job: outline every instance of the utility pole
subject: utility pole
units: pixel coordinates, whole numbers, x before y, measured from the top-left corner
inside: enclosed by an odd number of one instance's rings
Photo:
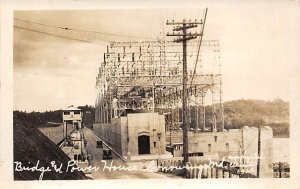
[[[187,116],[185,115],[187,112],[187,96],[188,98],[187,89],[187,56],[186,58],[187,50],[187,41],[190,40],[195,39],[199,36],[202,36],[203,32],[202,30],[200,33],[194,32],[196,33],[190,33],[192,32],[187,33],[187,30],[198,26],[198,24],[202,25],[203,21],[198,22],[197,20],[193,21],[189,20],[190,21],[186,21],[185,19],[181,22],[174,22],[174,20],[171,22],[167,21],[166,25],[172,25],[174,26],[173,31],[173,33],[167,33],[167,36],[175,36],[179,37],[173,41],[178,43],[182,42],[183,46],[183,74],[182,72],[183,80],[183,94],[182,99],[183,113],[182,112],[183,123],[183,162],[185,166],[189,161],[188,154],[188,123]],[[178,33],[174,33],[175,30]]]
[[[282,178],[282,163],[280,161],[278,164],[279,178]]]
[[[260,176],[260,165],[261,151],[261,127],[259,123],[258,128],[258,152],[257,167],[257,178],[261,177]]]

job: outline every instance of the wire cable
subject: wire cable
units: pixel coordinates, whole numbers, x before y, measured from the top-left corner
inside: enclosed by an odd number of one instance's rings
[[[195,64],[192,77],[191,80],[191,85],[192,85],[194,77],[196,70],[198,60],[199,56],[199,54],[202,42],[204,29],[205,24],[206,20],[207,12],[208,8],[205,9],[204,18],[203,25],[201,30],[201,34],[199,42],[199,45],[197,51],[197,55]]]
[[[26,20],[19,19],[15,18],[14,20],[30,23],[34,24],[39,25],[55,28],[65,30],[72,31],[83,32],[90,33],[94,33],[102,35],[106,35],[122,37],[136,38],[149,39],[154,39],[156,38],[147,37],[137,36],[127,35],[112,33],[102,32],[89,30],[85,30],[73,28],[57,26],[53,25],[46,24],[35,22],[30,21]]]
[[[53,36],[67,39],[71,40],[82,41],[80,42],[91,43],[97,45],[105,46],[108,44],[106,43],[98,43],[82,39],[75,38],[69,37],[64,36],[55,34],[42,31],[40,31],[36,30],[23,27],[14,25],[13,27],[21,29],[26,30],[33,32],[44,34]]]

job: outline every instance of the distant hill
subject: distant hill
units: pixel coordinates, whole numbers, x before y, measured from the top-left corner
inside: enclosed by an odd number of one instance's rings
[[[14,118],[16,118],[21,121],[25,121],[36,127],[53,127],[58,126],[63,122],[62,119],[62,110],[49,111],[41,112],[28,112],[15,110],[13,113]],[[84,125],[90,128],[92,128],[92,124],[94,123],[95,112],[95,108],[91,106],[86,105],[77,107],[83,111],[83,121]]]
[[[229,101],[224,103],[224,111],[226,116],[232,117],[232,115],[237,115],[247,120],[247,119],[252,120],[253,118],[262,119],[267,123],[277,123],[288,122],[289,120],[289,106],[288,102],[285,102],[279,99],[276,99],[272,101],[254,100],[241,100]]]
[[[18,120],[22,122],[26,122],[36,127],[49,127],[53,126],[54,127],[60,125],[62,122],[62,110],[49,111],[43,112],[34,112],[17,111],[17,110],[13,112],[14,119]]]
[[[75,180],[86,179],[85,175],[81,172],[77,171],[71,172],[66,172],[66,168],[69,160],[70,160],[68,156],[62,151],[51,141],[35,127],[34,127],[25,120],[21,120],[14,116],[13,132],[13,136],[14,162],[18,162],[21,162],[23,166],[32,167],[36,165],[39,159],[39,162],[38,168],[45,167],[45,170],[49,165],[51,168],[51,161],[55,161],[55,162],[59,167],[61,163],[63,164],[62,173],[58,173],[53,170],[53,167],[51,172],[45,172],[42,180]],[[15,170],[16,164],[14,163],[14,180],[38,180],[40,176],[41,172],[36,170],[32,171],[28,170],[18,171]]]
[[[225,102],[224,106],[225,128],[240,128],[245,125],[249,126],[268,125],[273,129],[273,133],[275,137],[289,137],[289,103],[284,101],[280,99],[276,99],[272,101],[254,100],[238,100]]]
[[[237,100],[224,102],[223,106],[224,108],[224,125],[225,129],[239,129],[245,126],[257,127],[258,125],[265,126],[265,125],[270,126],[273,130],[274,137],[289,137],[289,103],[285,102],[280,99],[276,99],[272,101],[256,100]],[[211,106],[206,106],[206,125],[207,127],[211,126],[212,121]],[[195,112],[191,113],[192,118],[191,127],[194,128],[196,123],[195,120]],[[221,107],[217,104],[214,108],[218,109]],[[195,111],[195,108],[190,108],[194,111]],[[218,123],[219,125],[222,123]]]

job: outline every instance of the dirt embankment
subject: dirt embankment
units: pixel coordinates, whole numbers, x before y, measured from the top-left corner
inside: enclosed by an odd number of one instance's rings
[[[70,167],[67,172],[67,165],[70,160],[68,156],[64,153],[50,140],[40,132],[37,128],[32,126],[25,121],[21,121],[14,117],[13,135],[14,145],[14,180],[38,180],[43,172],[42,169],[47,170],[47,167],[49,167],[49,171],[45,171],[43,175],[43,180],[75,180],[86,179],[85,175],[79,171],[70,172]],[[54,161],[58,168],[62,165],[62,167],[60,171],[53,169],[55,168],[51,164],[52,161]]]

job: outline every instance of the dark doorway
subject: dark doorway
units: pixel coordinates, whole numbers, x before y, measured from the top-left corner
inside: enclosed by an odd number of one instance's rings
[[[149,136],[145,135],[142,135],[138,137],[138,153],[141,154],[150,154],[150,141]]]

